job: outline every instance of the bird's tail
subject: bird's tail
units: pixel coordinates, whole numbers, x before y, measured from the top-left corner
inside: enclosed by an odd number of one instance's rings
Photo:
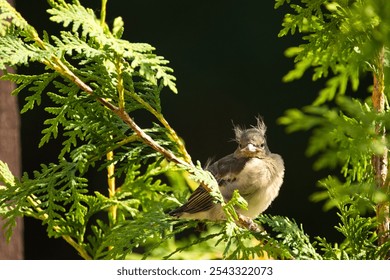
[[[183,206],[179,207],[167,213],[170,215],[170,216],[180,218],[183,214],[183,207],[181,207]]]

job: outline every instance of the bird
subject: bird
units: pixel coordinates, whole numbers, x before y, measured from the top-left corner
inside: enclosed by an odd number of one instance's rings
[[[256,218],[259,214],[264,212],[278,195],[282,185],[285,171],[284,162],[282,158],[279,154],[271,153],[266,142],[266,132],[267,128],[262,117],[256,117],[257,124],[247,129],[233,125],[235,140],[238,145],[234,152],[225,156],[206,167],[206,170],[210,171],[218,183],[219,189],[226,203],[231,199],[234,191],[238,190],[239,194],[247,201],[247,209],[237,208],[237,213],[251,219]],[[209,192],[204,186],[200,185],[183,205],[169,212],[170,215],[177,218],[218,221],[227,219],[220,203],[216,202]]]

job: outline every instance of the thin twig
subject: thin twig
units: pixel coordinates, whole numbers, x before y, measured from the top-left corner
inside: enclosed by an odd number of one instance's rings
[[[150,104],[146,102],[138,95],[134,92],[130,91],[124,91],[139,103],[147,110],[155,116],[159,121],[168,131],[170,136],[174,142],[178,144],[178,147],[184,158],[186,162],[190,163],[190,165],[192,161],[190,156],[185,148],[183,141],[179,138],[174,129],[170,126],[168,122],[164,117],[163,115],[153,108]]]
[[[241,214],[238,214],[238,219],[236,222],[239,226],[244,227],[253,232],[259,233],[260,232],[264,231],[264,229],[263,229],[250,218],[245,216]]]
[[[112,198],[115,196],[116,190],[115,176],[114,175],[115,170],[115,166],[113,162],[112,161],[114,157],[114,155],[113,151],[109,151],[106,155],[107,161],[110,163],[107,167],[107,177],[108,189],[109,197]],[[110,207],[109,212],[110,217],[110,221],[113,224],[117,223],[116,222],[117,211],[117,207],[118,206],[114,205]]]
[[[101,9],[100,24],[103,29],[106,23],[106,10],[107,0],[102,0]]]

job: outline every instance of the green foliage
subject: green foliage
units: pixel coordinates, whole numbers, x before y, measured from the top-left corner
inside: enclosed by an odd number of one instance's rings
[[[25,113],[40,106],[42,98],[49,98],[52,104],[43,109],[52,117],[45,119],[40,147],[61,135],[62,147],[58,154],[58,163],[42,164],[41,169],[34,172],[33,176],[26,174],[19,180],[12,176],[5,164],[1,165],[1,180],[5,186],[0,189],[0,212],[7,220],[5,228],[9,239],[18,216],[28,216],[40,219],[47,228],[48,235],[52,237],[62,237],[69,243],[85,258],[123,258],[136,247],[145,245],[167,226],[161,218],[167,210],[178,204],[174,196],[175,190],[163,182],[165,172],[179,169],[163,160],[163,155],[152,149],[124,120],[130,112],[143,109],[156,116],[160,123],[152,123],[151,127],[142,130],[153,143],[165,151],[172,151],[176,157],[185,156],[185,151],[176,140],[177,136],[161,115],[160,94],[164,86],[177,93],[172,71],[163,57],[154,54],[154,48],[147,44],[133,43],[120,39],[124,22],[119,18],[114,21],[113,32],[105,23],[100,21],[91,9],[86,9],[75,0],[72,4],[61,1],[49,1],[51,20],[71,29],[61,31],[59,36],[50,36],[44,32],[42,40],[36,31],[5,1],[0,1],[1,27],[0,47],[2,54],[0,58],[0,68],[5,70],[6,66],[30,65],[36,62],[46,65],[46,72],[37,75],[7,74],[1,77],[19,84],[13,92],[26,100],[21,112]],[[88,178],[90,172],[103,173],[110,168],[114,171],[109,174],[111,181],[107,183],[111,189],[110,194],[104,194],[99,190],[108,188],[105,182],[98,186],[91,185]],[[160,227],[150,227],[150,231],[144,234],[145,241],[139,231],[154,223]],[[132,229],[124,237],[120,230],[130,225]],[[103,212],[109,212],[108,219],[102,219]],[[120,244],[133,243],[124,250]],[[89,228],[93,234],[88,236]]]
[[[376,114],[373,110],[371,105],[367,103],[363,103],[356,99],[350,99],[344,96],[335,99],[336,107],[310,105],[305,107],[301,110],[297,109],[291,109],[287,111],[285,115],[279,119],[279,122],[287,126],[289,132],[300,130],[313,130],[307,151],[307,156],[312,156],[316,154],[321,153],[314,166],[316,169],[341,167],[342,174],[352,180],[363,180],[371,170],[371,155],[383,153],[386,147],[387,139],[383,139],[376,134],[376,123],[388,124],[388,115]]]
[[[345,239],[341,244],[334,243],[334,244],[327,242],[325,238],[317,237],[318,243],[323,255],[323,259],[338,260],[371,260],[386,259],[390,246],[389,241],[383,244],[378,246],[377,242],[378,240],[378,236],[376,230],[378,224],[376,218],[364,217],[360,215],[360,210],[355,208],[353,204],[343,206],[340,210],[339,215],[341,221],[335,228],[342,234]]]
[[[322,256],[317,252],[316,243],[311,241],[309,236],[304,231],[302,225],[298,226],[295,221],[285,217],[277,216],[262,215],[258,218],[261,223],[269,226],[273,232],[278,233],[274,239],[268,236],[266,246],[272,246],[266,251],[271,252],[271,256],[276,258],[291,259],[300,259],[321,260]],[[273,244],[278,244],[275,246],[271,245]]]
[[[303,44],[288,50],[287,54],[295,57],[296,67],[284,79],[289,80],[300,78],[310,67],[314,68],[313,80],[329,77],[326,87],[313,104],[301,110],[291,109],[280,120],[291,131],[315,129],[308,148],[308,155],[320,154],[315,168],[341,168],[343,180],[330,176],[319,183],[324,190],[312,196],[316,200],[326,200],[326,206],[339,208],[340,224],[335,228],[346,238],[340,245],[327,242],[325,238],[311,239],[296,222],[286,217],[263,215],[253,222],[259,227],[265,227],[267,231],[254,232],[237,225],[236,207],[246,208],[246,203],[237,191],[229,202],[223,202],[214,178],[199,165],[193,164],[182,142],[163,115],[160,100],[161,93],[166,88],[177,94],[175,79],[166,59],[155,54],[155,49],[146,43],[132,43],[121,39],[125,25],[120,17],[115,19],[112,28],[105,23],[106,1],[102,1],[100,19],[91,9],[83,7],[78,1],[48,0],[50,20],[61,25],[62,30],[55,36],[43,32],[41,37],[6,0],[0,0],[0,69],[5,70],[7,66],[43,64],[45,68],[42,73],[33,75],[7,73],[1,78],[15,82],[18,86],[12,93],[25,100],[21,113],[39,109],[44,98],[51,101],[44,109],[49,116],[44,122],[40,147],[51,141],[62,140],[56,163],[42,163],[40,169],[19,179],[14,177],[5,163],[0,162],[0,215],[6,219],[5,232],[10,239],[18,216],[26,216],[41,220],[50,237],[62,238],[77,250],[81,257],[87,259],[130,259],[134,258],[165,259],[211,258],[236,259],[276,258],[283,259],[383,259],[389,249],[389,242],[377,247],[378,237],[375,232],[378,221],[370,216],[376,204],[388,201],[389,194],[377,189],[371,164],[371,156],[383,153],[387,148],[388,139],[377,134],[389,128],[390,122],[387,111],[378,115],[371,103],[345,97],[350,82],[354,91],[358,88],[360,75],[366,71],[381,72],[377,58],[378,50],[387,45],[388,19],[385,1],[302,1],[303,5],[291,4],[289,0],[277,0],[275,7],[289,3],[294,13],[286,15],[280,35],[304,31]],[[197,184],[203,184],[222,205],[228,221],[216,222],[183,221],[171,218],[166,213],[183,202]],[[136,110],[154,117],[148,127],[140,128],[132,116]],[[95,176],[106,176],[107,181],[95,183],[88,178]],[[325,104],[329,99],[335,103]]]
[[[25,100],[21,113],[41,109],[43,98],[50,102],[42,109],[47,112],[39,148],[51,141],[61,140],[62,145],[55,163],[42,163],[40,169],[30,174],[25,173],[20,180],[14,177],[5,163],[0,162],[0,180],[4,186],[0,186],[0,215],[6,219],[5,230],[10,239],[18,216],[26,216],[41,220],[49,237],[62,238],[77,250],[81,257],[87,259],[162,258],[218,258],[243,259],[270,256],[290,258],[290,248],[283,246],[279,248],[278,242],[270,237],[257,234],[236,225],[237,218],[236,207],[246,207],[246,203],[237,192],[229,202],[224,203],[214,178],[199,165],[193,164],[182,142],[162,114],[160,95],[165,87],[176,94],[175,78],[167,60],[155,54],[153,47],[145,43],[132,43],[122,39],[124,24],[120,17],[115,19],[112,28],[105,23],[106,1],[102,1],[100,19],[92,9],[83,7],[78,1],[48,0],[50,7],[47,11],[51,20],[64,28],[55,36],[43,32],[42,36],[24,20],[22,16],[4,0],[0,0],[0,68],[42,64],[46,67],[42,73],[32,75],[7,73],[1,78],[15,82],[18,86],[12,93]],[[207,186],[213,196],[222,203],[228,218],[226,222],[216,223],[206,223],[206,229],[198,232],[199,222],[175,220],[165,213],[176,207],[188,197],[189,189],[199,184]],[[141,129],[131,116],[134,111],[142,111],[155,119],[147,127]],[[94,182],[90,176],[107,177],[107,181]],[[269,240],[265,246],[262,240]]]
[[[279,36],[285,36],[290,33],[294,35],[297,31],[305,34],[301,45],[289,48],[286,52],[287,56],[294,57],[295,69],[291,70],[284,78],[285,82],[301,78],[309,68],[313,68],[312,79],[316,80],[323,78],[328,78],[326,86],[319,94],[314,104],[318,105],[334,99],[336,95],[345,95],[350,82],[353,91],[358,90],[360,74],[369,71],[377,71],[376,61],[379,50],[389,43],[388,29],[390,25],[390,3],[384,0],[338,1],[313,0],[307,1],[301,0],[302,4],[290,4],[294,12],[286,14]],[[276,1],[276,6],[280,6],[284,1]]]
[[[276,0],[275,8],[287,3],[292,11],[285,16],[279,36],[293,35],[297,32],[302,34],[302,44],[287,49],[286,56],[294,57],[295,67],[284,77],[284,81],[290,81],[301,78],[309,69],[313,69],[312,80],[326,79],[325,85],[312,104],[300,109],[290,109],[279,119],[280,123],[286,126],[289,133],[301,130],[312,130],[307,149],[307,156],[318,156],[313,168],[330,170],[338,168],[341,174],[329,176],[317,183],[323,190],[312,195],[313,201],[325,201],[324,209],[336,207],[340,218],[340,224],[334,228],[342,234],[344,241],[339,244],[328,243],[325,238],[317,237],[319,249],[324,259],[388,259],[390,240],[379,241],[378,234],[389,234],[378,230],[381,222],[371,217],[375,211],[377,216],[381,217],[380,206],[388,207],[390,199],[388,184],[388,163],[387,159],[389,138],[389,109],[387,104],[389,81],[388,57],[390,21],[390,2],[385,0],[333,1],[318,0],[314,1],[302,0],[298,4],[291,1]],[[358,90],[361,78],[365,77],[368,72],[374,76],[372,100],[348,97],[349,92]],[[386,178],[379,178],[382,174]]]

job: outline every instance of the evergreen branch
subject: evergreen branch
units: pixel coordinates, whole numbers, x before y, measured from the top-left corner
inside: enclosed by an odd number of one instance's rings
[[[122,18],[120,17],[118,17],[114,19],[113,27],[112,29],[112,33],[115,38],[120,39],[122,37],[124,30],[124,23]]]
[[[206,236],[198,238],[192,242],[182,247],[176,248],[177,249],[162,258],[166,260],[169,259],[174,255],[180,252],[182,252],[189,248],[190,248],[197,244],[200,244],[209,240],[213,239],[217,237],[223,236],[223,232],[221,230],[221,232],[210,234]]]
[[[61,0],[58,4],[54,1],[48,1],[54,7],[48,11],[53,15],[51,19],[57,22],[61,22],[66,26],[73,22],[73,29],[74,33],[78,29],[80,25],[83,25],[83,37],[87,34],[95,38],[105,36],[103,32],[99,32],[100,28],[92,24],[84,24],[84,22],[93,22],[95,19],[92,11],[84,8],[76,4],[67,4]],[[100,97],[95,97],[99,102],[119,117],[136,132],[143,141],[155,150],[164,155],[170,161],[186,165],[192,165],[189,155],[185,151],[184,146],[173,130],[161,115],[159,118],[166,127],[167,127],[174,139],[178,144],[185,157],[184,161],[176,157],[171,151],[167,150],[158,144],[139,127],[121,107],[124,103],[121,103],[119,108],[105,99]],[[50,58],[45,58],[40,61],[74,83],[83,91],[93,96],[95,95],[91,87],[86,84],[61,61],[61,59],[53,54]],[[23,26],[25,26],[31,39],[35,41],[38,46],[44,51],[48,51],[50,48],[44,41],[40,39],[36,31],[25,22]],[[141,59],[136,56],[132,62],[133,66],[140,65],[140,73],[144,75],[149,79],[152,79],[148,64],[141,63]],[[163,68],[156,68],[157,72],[157,78],[164,77],[164,83],[172,87],[169,83],[169,76],[165,78]],[[26,61],[32,57],[35,51],[31,51],[29,55],[21,61]],[[29,53],[25,50],[20,52],[23,53]],[[17,15],[16,11],[11,11]],[[86,16],[90,20],[85,20]],[[68,14],[69,17],[63,16]],[[147,63],[152,63],[152,59],[151,61]]]
[[[133,142],[138,141],[140,140],[138,136],[139,135],[133,134],[135,135],[128,136],[125,138],[109,147],[105,150],[104,149],[104,154],[108,154],[110,151],[114,151],[119,148],[124,146],[129,143]],[[87,159],[87,161],[94,162],[98,160],[100,156],[94,155],[93,156]]]
[[[49,1],[53,8],[47,10],[48,13],[51,14],[50,20],[54,22],[61,23],[65,28],[72,24],[72,30],[75,34],[81,26],[81,34],[84,38],[88,36],[93,39],[97,41],[101,46],[105,39],[106,35],[100,23],[96,18],[93,10],[82,6],[78,3],[71,4],[67,4],[61,1],[63,3],[53,3],[56,1]]]
[[[184,161],[176,157],[171,151],[167,150],[160,145],[156,142],[139,127],[127,113],[103,98],[99,97],[96,97],[97,101],[112,111],[116,115],[122,119],[126,124],[130,126],[145,143],[155,150],[160,153],[168,160],[179,164],[192,166],[191,162]],[[90,95],[94,96],[94,92],[91,87],[86,84],[67,67],[60,59],[56,57],[52,57],[52,61],[45,63],[48,67],[49,66],[59,73],[73,82],[83,91]]]
[[[183,141],[179,138],[174,129],[170,126],[168,122],[161,113],[154,109],[149,103],[144,101],[141,97],[134,92],[130,91],[125,91],[125,92],[138,102],[146,109],[153,114],[166,129],[167,129],[170,136],[174,142],[178,144],[178,147],[186,162],[190,163],[191,161],[191,156],[190,156],[185,148]]]
[[[112,108],[114,113],[120,117],[125,123],[129,125],[142,140],[153,149],[161,154],[169,161],[171,161],[178,164],[190,167],[194,165],[190,162],[184,161],[182,159],[178,158],[169,150],[167,150],[160,145],[156,142],[140,128],[126,112],[118,110],[120,109],[115,107],[113,108]],[[99,102],[100,102],[107,107],[110,108],[109,106],[114,106],[111,104],[105,104],[105,102],[101,102],[99,98]]]
[[[167,150],[161,146],[156,142],[139,127],[131,118],[127,113],[103,98],[99,97],[96,97],[97,101],[109,109],[131,127],[143,141],[155,150],[163,155],[168,160],[180,164],[192,166],[191,160],[187,157],[186,162],[176,157],[171,151]],[[91,87],[86,84],[75,74],[57,57],[53,56],[50,61],[44,61],[45,64],[53,69],[63,76],[75,83],[80,89],[90,95],[94,96],[94,92]],[[41,47],[45,49],[46,47],[44,42],[38,38],[35,38]],[[181,144],[181,141],[177,142]],[[171,128],[171,133],[173,130]]]
[[[39,206],[41,204],[34,195],[27,196],[27,200],[36,211],[37,211],[38,215],[33,215],[34,217],[39,219],[43,221],[49,220],[50,219],[48,214],[43,211]],[[86,260],[90,260],[92,259],[87,252],[84,247],[77,243],[71,236],[62,234],[61,237],[77,251],[80,255],[82,257]],[[53,229],[54,230],[58,232],[61,232],[61,228],[58,226],[54,226]]]
[[[326,78],[333,73],[333,78],[329,78],[324,89],[320,91],[319,95],[314,103],[318,105],[332,100],[338,95],[345,95],[348,83],[351,83],[353,91],[357,91],[359,84],[359,74],[367,69],[367,65],[372,64],[372,50],[366,47],[373,38],[370,34],[377,27],[378,19],[372,14],[366,13],[358,8],[359,6],[358,2],[352,3],[347,2],[341,3],[329,3],[329,1],[319,0],[303,1],[303,5],[289,4],[295,12],[286,14],[283,25],[284,27],[278,36],[284,36],[289,33],[294,34],[296,29],[305,34],[302,38],[305,42],[298,47],[292,47],[286,51],[286,56],[295,57],[295,68],[288,73],[284,78],[285,82],[301,78],[308,69],[313,68],[314,72],[312,75],[313,81],[322,78]],[[362,26],[364,20],[367,24]],[[368,8],[371,5],[367,3]],[[367,63],[360,63],[363,61]]]
[[[0,209],[8,205],[9,211],[0,214],[8,219],[7,226],[9,229],[16,216],[30,216],[40,220],[49,225],[48,229],[49,235],[53,235],[62,238],[78,251],[81,256],[86,259],[91,259],[86,250],[80,235],[84,234],[82,229],[85,225],[86,221],[84,209],[80,202],[80,198],[85,190],[81,189],[85,187],[85,179],[73,175],[74,164],[65,162],[61,165],[57,165],[43,166],[43,172],[35,172],[36,180],[31,180],[25,175],[20,181],[15,178],[12,182],[8,177],[13,176],[11,173],[2,167],[0,161],[0,181],[5,181],[7,185],[6,189],[1,189]],[[61,218],[58,212],[62,212],[64,205],[72,203],[65,218]],[[78,227],[77,222],[81,224],[81,232],[78,231]],[[78,243],[72,236],[77,236]],[[73,230],[69,229],[70,225],[74,226]],[[14,205],[9,202],[13,201]]]
[[[3,75],[0,79],[8,80],[20,85],[14,89],[11,93],[13,95],[17,95],[24,89],[29,86],[28,90],[34,93],[24,99],[28,102],[26,102],[21,110],[21,113],[25,113],[25,112],[34,108],[35,104],[40,106],[41,100],[41,96],[43,92],[46,88],[59,74],[55,73],[46,73],[39,75],[25,75],[9,73]]]
[[[0,44],[2,47],[2,54],[0,62],[0,69],[4,69],[10,65],[16,66],[17,65],[27,65],[31,61],[36,61],[43,62],[48,54],[37,47],[33,45],[27,45],[23,40],[18,37],[11,35],[5,37],[0,36]]]
[[[7,163],[4,162],[0,160],[0,183],[2,183],[5,185],[0,185],[0,190],[5,189],[8,187],[15,186],[17,180],[10,170]]]
[[[83,246],[82,246],[76,242],[75,242],[73,238],[68,235],[63,235],[62,238],[69,244],[74,248],[76,249],[76,250],[80,255],[83,259],[88,260],[92,260],[91,256],[88,253]]]
[[[279,241],[275,245],[275,240],[270,239],[270,244],[265,243],[265,246],[271,253],[275,251],[277,255],[291,259],[305,259],[318,260],[322,259],[321,255],[316,250],[315,243],[312,244],[308,235],[304,231],[302,225],[298,226],[295,221],[286,217],[276,216],[272,216],[263,214],[258,217],[258,219],[261,223],[269,226],[276,235],[275,239]],[[264,233],[256,233],[257,236]]]
[[[79,37],[79,36],[76,32],[75,34],[68,31],[61,31],[61,35],[60,38],[53,35],[52,38],[60,52],[62,52],[72,56],[73,52],[84,55],[83,57],[90,59],[104,56],[104,52],[100,49],[97,49],[92,46]]]
[[[5,36],[11,25],[11,24],[21,29],[22,30],[28,29],[32,30],[33,29],[21,15],[20,13],[16,11],[14,7],[6,0],[0,0],[0,37]]]
[[[326,167],[334,168],[341,165],[341,174],[346,178],[344,183],[334,176],[330,176],[319,184],[327,190],[314,196],[317,201],[328,197],[325,208],[338,207],[341,224],[335,228],[342,233],[345,238],[341,245],[328,243],[325,238],[318,238],[325,259],[368,259],[389,258],[390,250],[389,180],[388,167],[389,116],[388,95],[385,89],[389,86],[388,54],[390,22],[389,17],[390,2],[385,0],[346,1],[302,0],[300,4],[291,3],[287,0],[276,0],[275,8],[287,2],[294,13],[285,14],[283,28],[278,36],[284,36],[289,33],[293,34],[297,31],[304,34],[302,38],[304,42],[298,47],[291,48],[286,51],[287,56],[295,57],[295,68],[285,76],[285,80],[299,79],[311,67],[314,71],[312,79],[327,78],[326,85],[312,105],[299,110],[295,109],[290,110],[278,121],[287,125],[290,131],[314,129],[307,150],[308,156],[322,152],[314,167],[319,169]],[[373,73],[373,88],[370,100],[364,100],[341,97],[350,89],[354,91],[358,90],[360,74],[368,72]],[[361,213],[370,213],[374,207],[377,219],[361,217]],[[336,101],[331,108],[319,105],[330,101]]]

